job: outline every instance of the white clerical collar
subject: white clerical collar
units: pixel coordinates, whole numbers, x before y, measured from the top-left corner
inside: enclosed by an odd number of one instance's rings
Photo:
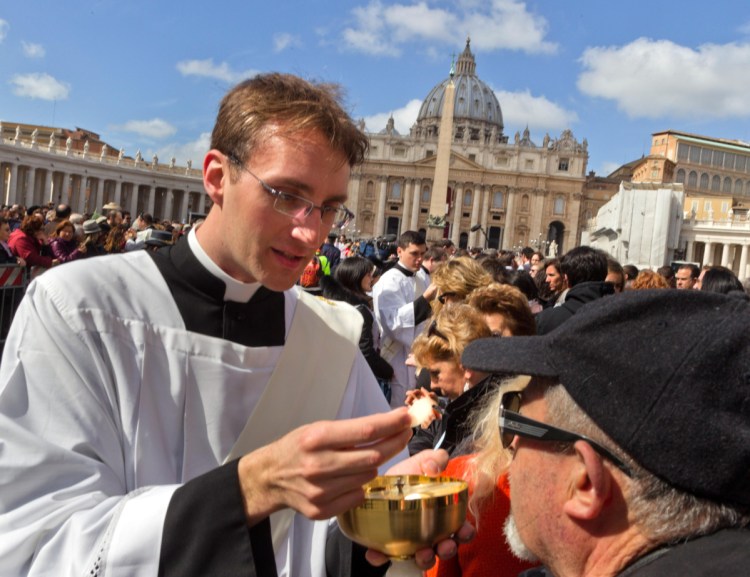
[[[244,283],[235,279],[223,271],[208,255],[200,245],[195,232],[198,227],[193,227],[188,234],[188,240],[189,246],[194,255],[201,264],[212,274],[224,283],[226,288],[224,298],[225,301],[241,302],[248,302],[261,285],[259,282],[249,283]]]

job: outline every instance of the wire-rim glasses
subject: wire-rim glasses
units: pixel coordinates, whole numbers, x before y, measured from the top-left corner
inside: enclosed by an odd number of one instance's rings
[[[336,205],[316,205],[309,200],[300,196],[273,188],[252,172],[233,154],[227,154],[228,160],[258,181],[264,190],[274,198],[274,209],[281,214],[295,218],[307,218],[315,208],[320,211],[322,221],[325,225],[341,229],[345,227],[355,216],[347,207],[340,203]]]
[[[521,393],[517,391],[503,393],[501,403],[499,424],[502,446],[507,449],[512,443],[515,435],[542,441],[563,442],[570,443],[580,440],[584,441],[603,457],[609,460],[629,477],[633,476],[632,469],[611,451],[597,442],[585,436],[552,426],[548,424],[523,416],[518,412],[521,405]]]

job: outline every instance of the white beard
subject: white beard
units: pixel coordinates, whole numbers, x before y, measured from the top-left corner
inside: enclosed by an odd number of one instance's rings
[[[539,562],[538,557],[526,547],[521,538],[514,518],[511,512],[508,516],[504,524],[504,533],[506,541],[512,553],[521,560],[532,562]]]

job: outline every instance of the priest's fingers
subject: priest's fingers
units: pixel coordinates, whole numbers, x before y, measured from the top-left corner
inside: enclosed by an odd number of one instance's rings
[[[380,413],[363,417],[334,421],[317,422],[299,429],[302,433],[301,440],[306,450],[336,449],[355,447],[372,443],[410,429],[410,419],[406,406],[386,413]]]
[[[439,474],[443,471],[447,464],[449,456],[446,451],[441,449],[437,450],[428,449],[420,452],[407,459],[404,460],[390,468],[387,473],[393,475],[404,474],[410,474],[434,476]]]

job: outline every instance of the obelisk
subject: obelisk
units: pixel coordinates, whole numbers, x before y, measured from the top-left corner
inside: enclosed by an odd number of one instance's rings
[[[448,209],[447,196],[452,137],[455,90],[453,79],[455,74],[455,67],[452,61],[449,80],[446,86],[442,107],[442,114],[439,129],[437,153],[429,213],[427,235],[428,242],[436,241],[443,238]]]

